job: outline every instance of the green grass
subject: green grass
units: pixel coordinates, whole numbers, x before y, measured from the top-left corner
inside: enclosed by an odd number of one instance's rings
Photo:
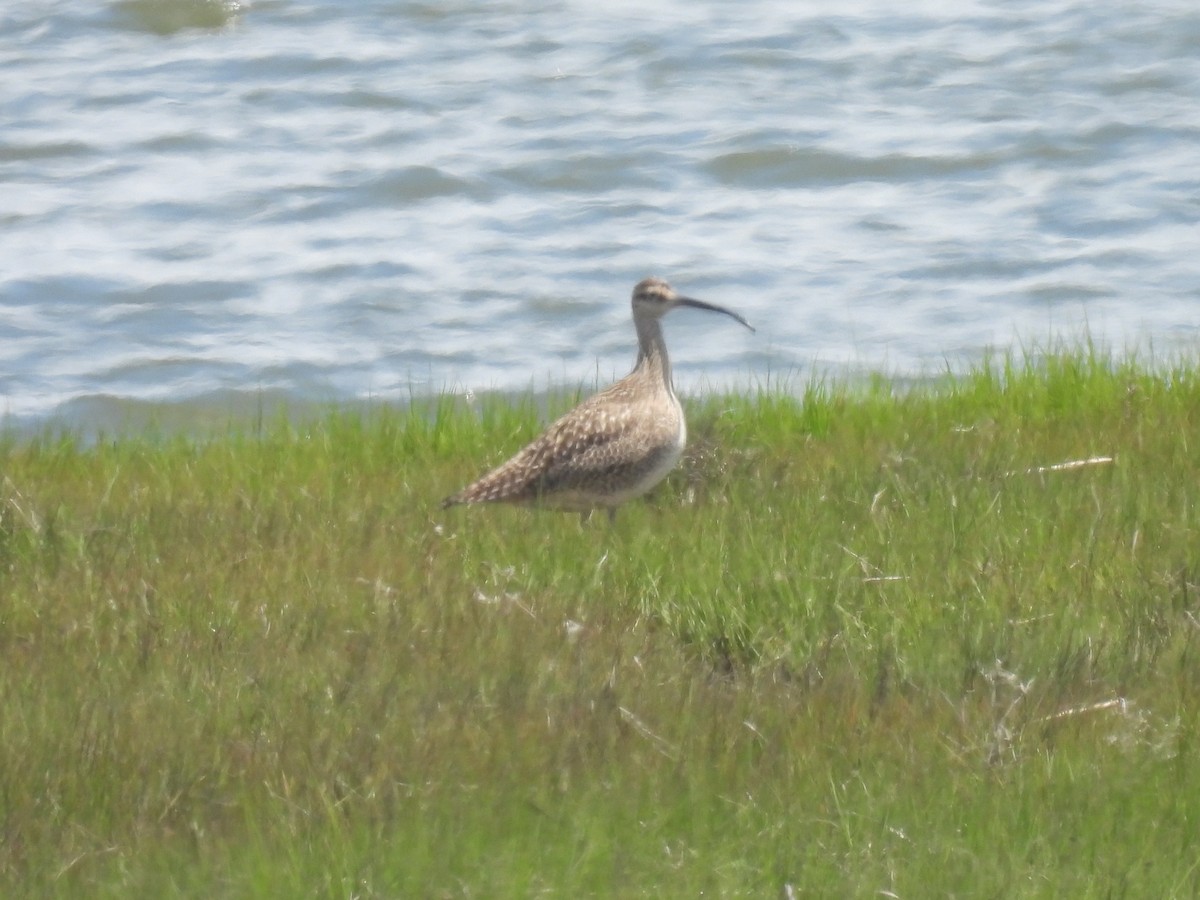
[[[615,522],[503,507],[437,510],[438,500],[523,444],[538,429],[539,401],[428,399],[403,410],[338,411],[304,425],[281,419],[207,435],[137,434],[88,442],[53,433],[0,444],[0,891],[5,896],[743,896],[1176,897],[1200,893],[1200,520],[1200,373],[1195,366],[1115,362],[1090,349],[991,361],[970,373],[900,390],[883,378],[858,388],[832,383],[692,402],[692,445],[680,469],[646,500],[625,506]],[[1112,459],[1070,469],[1038,470],[1095,456]]]

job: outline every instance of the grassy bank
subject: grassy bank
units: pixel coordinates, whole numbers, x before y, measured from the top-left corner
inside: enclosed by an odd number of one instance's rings
[[[6,896],[698,896],[1189,896],[1200,892],[1200,717],[1200,373],[1193,367],[1143,367],[1070,352],[1033,363],[1001,361],[931,388],[811,386],[799,401],[784,394],[699,399],[691,404],[692,445],[682,467],[648,499],[623,508],[615,523],[505,507],[437,510],[439,499],[518,447],[538,429],[538,405],[434,399],[408,410],[337,414],[304,426],[278,421],[205,438],[130,436],[87,444],[56,435],[0,447],[0,893]]]

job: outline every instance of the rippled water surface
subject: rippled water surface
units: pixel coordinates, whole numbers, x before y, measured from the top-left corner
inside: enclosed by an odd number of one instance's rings
[[[6,5],[0,16],[0,406],[17,423],[144,400],[218,405],[258,396],[329,400],[602,381],[624,373],[634,357],[627,296],[639,277],[658,273],[693,295],[737,308],[759,327],[753,335],[725,319],[681,311],[666,324],[681,387],[741,384],[828,367],[918,375],[969,362],[990,347],[1077,340],[1085,331],[1106,344],[1193,352],[1200,329],[1200,3],[1168,3],[627,3],[206,2],[202,0],[62,1]]]

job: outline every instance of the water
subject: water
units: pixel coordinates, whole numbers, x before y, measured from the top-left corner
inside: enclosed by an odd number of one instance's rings
[[[342,402],[453,390],[515,390],[600,381],[625,373],[634,357],[627,296],[638,278],[657,273],[692,295],[735,308],[759,327],[756,336],[719,317],[677,312],[666,323],[679,383],[686,390],[743,385],[824,368],[914,376],[969,364],[988,349],[1090,337],[1112,347],[1192,352],[1200,342],[1200,5],[1188,2],[886,3],[556,3],[262,2],[48,0],[5,6],[0,22],[0,409],[11,423],[114,417],[143,400],[219,412],[264,398]]]

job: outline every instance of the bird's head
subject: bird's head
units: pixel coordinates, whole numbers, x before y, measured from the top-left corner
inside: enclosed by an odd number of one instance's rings
[[[652,276],[644,279],[635,286],[632,296],[632,306],[635,319],[642,317],[660,318],[672,309],[683,306],[720,313],[730,316],[752,331],[753,327],[740,315],[723,307],[681,295],[664,279]]]

